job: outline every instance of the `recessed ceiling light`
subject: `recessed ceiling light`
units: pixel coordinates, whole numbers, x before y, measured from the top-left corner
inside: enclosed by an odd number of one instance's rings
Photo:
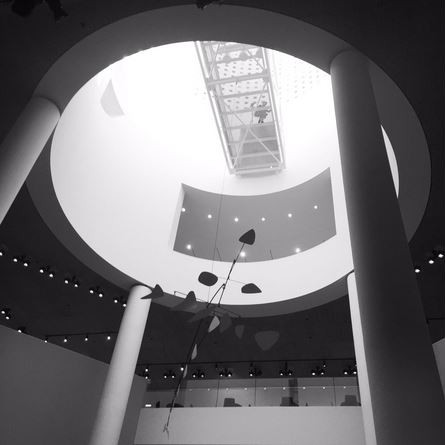
[[[65,279],[64,282],[65,284],[69,284],[69,280],[67,279]]]
[[[313,207],[316,211],[318,209],[318,205],[314,205]]]
[[[50,272],[49,275],[50,278],[54,278],[54,273]]]
[[[301,250],[298,246],[295,250],[295,253],[300,253],[301,251]]]
[[[192,248],[191,244],[187,244],[186,247],[187,250],[191,250]]]
[[[23,264],[24,267],[28,267],[29,265],[29,264],[26,260]]]
[[[109,335],[108,334],[106,338],[108,342],[110,339],[111,341],[111,336]]]
[[[442,258],[440,259],[444,258],[444,253],[443,252],[439,252],[437,256],[439,257],[437,258]]]
[[[432,258],[431,257],[428,261],[429,264],[434,264],[434,259]]]
[[[66,343],[68,342],[68,337],[64,337],[63,342]]]
[[[13,262],[17,263],[18,262],[18,258],[14,257],[13,260]]]
[[[237,218],[236,216],[234,219],[235,222],[238,222],[239,220],[238,216]]]
[[[247,254],[243,251],[240,252],[240,257],[244,258],[246,255]]]
[[[265,222],[266,218],[265,217],[261,217],[261,221],[264,222]]]
[[[181,212],[185,213],[184,212],[187,210],[183,207],[182,207]]]
[[[99,292],[98,296],[101,298],[104,296],[103,292]]]
[[[207,217],[208,219],[212,219],[212,214],[208,214]]]
[[[292,218],[293,214],[292,216],[292,213],[288,213],[288,218]]]
[[[43,274],[45,272],[44,268],[40,268],[39,271],[39,273]]]
[[[421,271],[422,270],[418,267],[417,266],[414,270],[416,274],[420,273]]]

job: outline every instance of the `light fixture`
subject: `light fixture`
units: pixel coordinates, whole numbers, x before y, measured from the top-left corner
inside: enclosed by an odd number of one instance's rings
[[[69,281],[66,277],[64,280],[64,283],[68,285],[69,283]]]
[[[48,274],[49,278],[54,278],[55,275],[54,272],[49,272]]]
[[[421,271],[422,270],[418,267],[415,267],[414,270],[416,274],[419,274]]]
[[[246,257],[246,253],[243,251],[240,252],[240,257],[245,258]]]
[[[347,368],[343,369],[343,375],[353,376],[358,374],[357,373],[356,365],[353,366],[349,365],[348,364]]]
[[[89,337],[87,333],[84,337],[84,342],[88,342],[89,341]]]
[[[68,342],[68,338],[66,335],[63,340],[63,343],[67,343]]]
[[[192,373],[192,378],[194,379],[198,378],[200,379],[205,378],[205,374],[203,370],[198,369]]]
[[[176,373],[174,372],[170,369],[171,370],[169,370],[163,374],[163,378],[165,379],[172,378],[170,379],[175,379],[176,377]]]
[[[116,296],[113,300],[113,301],[116,305],[119,301],[119,300]]]
[[[311,375],[314,376],[324,376],[326,372],[322,367],[318,366],[315,367],[315,368],[311,370]]]
[[[237,217],[235,217],[234,220],[234,222],[239,222],[239,218]]]
[[[302,250],[298,247],[296,248],[295,249],[295,253],[300,253],[301,251]]]
[[[184,207],[182,207],[181,211],[183,214],[186,210]]]
[[[0,249],[0,257],[4,256],[4,252],[3,249]]]
[[[435,263],[433,262],[435,262],[433,257],[431,257],[428,259],[428,263],[431,265]]]
[[[110,337],[112,336],[108,334],[106,338],[107,341],[110,341],[112,337]]]
[[[191,244],[187,244],[186,247],[187,250],[191,250],[192,249],[192,245]]]
[[[101,298],[104,296],[104,293],[100,291],[98,294],[98,297]]]
[[[23,327],[19,327],[17,330],[18,333],[25,333],[26,329],[26,328],[22,326]]]
[[[95,289],[94,288],[90,288],[89,291],[90,294],[94,294],[95,293]]]
[[[284,369],[280,369],[279,374],[281,376],[292,376],[293,374],[293,370],[288,367],[288,363],[286,361],[283,368]]]
[[[13,257],[13,262],[17,263],[18,262],[18,258],[17,257]]]
[[[293,214],[292,216],[292,213],[288,213],[288,218],[292,218]]]
[[[208,219],[212,219],[212,214],[208,214],[207,217]]]
[[[185,369],[184,365],[182,364],[181,363],[180,370],[182,373]]]
[[[313,207],[316,211],[318,209],[318,205],[314,205]]]
[[[39,270],[39,273],[44,274],[45,272],[45,270],[42,266]]]
[[[224,377],[228,378],[232,377],[232,371],[230,369],[226,368],[225,368],[221,370],[219,374],[220,377]]]
[[[1,314],[4,315],[4,316],[6,320],[10,320],[11,316],[11,310],[8,308],[2,308],[1,310]]]
[[[250,365],[249,372],[249,377],[258,377],[262,375],[262,373],[261,369],[258,368],[253,366],[252,362]]]
[[[261,217],[261,221],[264,222],[265,222],[266,218],[265,217]]]
[[[48,336],[45,336],[44,341],[44,343],[48,343]]]
[[[445,255],[443,251],[439,251],[437,254],[437,257],[441,259],[443,259],[445,256]]]

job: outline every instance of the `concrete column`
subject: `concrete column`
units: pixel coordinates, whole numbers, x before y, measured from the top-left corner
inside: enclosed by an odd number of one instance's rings
[[[411,258],[390,170],[366,59],[352,50],[340,53],[330,64],[346,202],[355,275],[348,280],[352,290],[350,294],[360,386],[370,391],[364,402],[365,426],[373,425],[375,439],[368,431],[367,439],[381,445],[437,445],[445,443],[445,404]]]
[[[132,385],[135,370],[149,311],[151,300],[141,300],[141,298],[151,292],[149,288],[141,285],[136,285],[130,291],[125,311],[123,316],[104,387],[89,445],[118,445],[122,426]]]
[[[28,104],[0,146],[0,225],[3,220],[41,152],[47,142],[59,119],[60,113],[56,105],[47,99],[39,97],[33,97]]]

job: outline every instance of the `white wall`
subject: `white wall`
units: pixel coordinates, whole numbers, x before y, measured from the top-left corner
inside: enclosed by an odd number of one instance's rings
[[[433,348],[436,359],[437,364],[441,381],[443,390],[445,395],[445,338],[444,338],[439,341],[433,344]]]
[[[169,408],[149,408],[141,410],[135,444],[139,445],[154,444],[158,445],[165,444],[198,445],[202,444],[273,445],[303,444],[308,445],[365,445],[361,407],[281,407],[227,408],[178,408],[173,410],[167,434],[163,429],[169,413]]]
[[[0,325],[0,443],[6,445],[82,445],[87,443],[92,428],[108,365],[104,363],[43,341]],[[136,428],[138,416],[145,390],[145,380],[137,376],[134,380],[121,438],[119,445],[132,445]]]

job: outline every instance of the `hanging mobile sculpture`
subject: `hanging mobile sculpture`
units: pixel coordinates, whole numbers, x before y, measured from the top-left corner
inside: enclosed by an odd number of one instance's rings
[[[224,281],[218,288],[204,308],[197,312],[190,318],[189,322],[194,322],[199,321],[191,346],[188,351],[186,363],[184,370],[180,377],[170,405],[170,410],[167,421],[164,427],[164,431],[168,432],[168,428],[171,415],[174,406],[183,380],[185,378],[189,364],[197,357],[199,348],[202,343],[208,334],[218,327],[221,334],[231,327],[232,323],[232,319],[226,311],[220,318],[219,314],[215,313],[216,308],[220,308],[222,300],[233,270],[245,245],[253,245],[255,241],[255,231],[251,229],[242,235],[239,239],[242,245],[232,263],[228,273]],[[198,303],[194,292],[190,291],[182,302],[170,309],[174,311],[182,310],[182,311],[195,309]],[[210,272],[204,271],[199,274],[198,281],[208,287],[214,286],[219,280],[217,276]],[[252,294],[261,293],[261,289],[255,283],[248,283],[241,288],[241,292],[245,294]],[[202,325],[205,319],[213,314],[213,317],[204,336],[198,344],[197,340]],[[157,284],[152,290],[151,294],[141,298],[144,299],[157,298],[163,295],[162,288]],[[244,326],[238,325],[235,329],[238,339],[243,336]],[[219,294],[218,302],[215,306],[213,302]]]

